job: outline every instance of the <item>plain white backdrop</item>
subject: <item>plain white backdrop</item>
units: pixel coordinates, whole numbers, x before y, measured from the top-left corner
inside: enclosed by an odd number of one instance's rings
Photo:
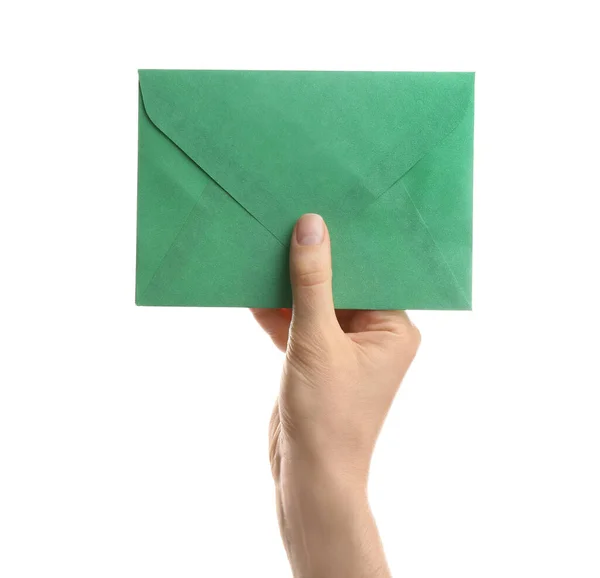
[[[370,487],[371,500],[394,575],[412,577],[599,577],[600,565],[599,200],[599,139],[598,32],[592,2],[504,2],[284,3],[172,2],[27,2],[7,4],[0,9],[1,276],[0,451],[0,577],[290,577],[277,526],[267,452],[267,423],[276,394],[282,359],[245,310],[135,308],[134,297],[137,128],[137,68],[223,68],[381,70],[476,70],[474,312],[413,312],[423,336],[422,347],[392,409],[375,454]]]

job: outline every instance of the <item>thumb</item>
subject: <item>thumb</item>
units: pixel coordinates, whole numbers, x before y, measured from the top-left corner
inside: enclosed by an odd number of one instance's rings
[[[330,240],[327,228],[321,216],[314,214],[305,214],[297,222],[292,236],[290,254],[290,273],[293,297],[293,310],[292,331],[302,330],[312,333],[334,327],[339,328],[335,313],[332,291],[332,273]]]

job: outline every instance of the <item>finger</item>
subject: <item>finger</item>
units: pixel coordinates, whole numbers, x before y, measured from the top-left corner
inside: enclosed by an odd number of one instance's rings
[[[356,332],[385,331],[403,335],[407,333],[418,333],[418,331],[407,315],[406,311],[394,310],[363,310],[357,311],[351,322],[351,331]]]
[[[299,219],[292,235],[290,254],[290,270],[293,298],[293,330],[307,330],[312,333],[325,330],[339,329],[335,314],[332,290],[332,274],[330,240],[326,225],[320,215],[306,214]]]
[[[256,320],[265,332],[267,333],[274,343],[280,350],[285,352],[288,338],[289,329],[291,321],[291,309],[261,309],[253,308],[251,311]]]

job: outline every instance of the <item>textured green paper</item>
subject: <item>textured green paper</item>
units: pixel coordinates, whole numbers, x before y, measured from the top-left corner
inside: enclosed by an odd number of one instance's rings
[[[289,239],[296,219],[308,211],[324,216],[332,239],[335,307],[341,308],[376,309],[471,309],[472,189],[474,73],[310,72],[140,70],[136,304],[143,305],[289,307],[291,303],[288,268]]]

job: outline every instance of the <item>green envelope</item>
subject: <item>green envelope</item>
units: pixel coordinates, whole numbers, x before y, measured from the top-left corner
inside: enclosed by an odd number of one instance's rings
[[[334,301],[337,308],[471,310],[472,196],[474,73],[140,70],[136,304],[141,305],[194,306],[291,307],[288,265],[289,239],[296,221],[304,212],[320,213],[327,223],[332,241]]]

